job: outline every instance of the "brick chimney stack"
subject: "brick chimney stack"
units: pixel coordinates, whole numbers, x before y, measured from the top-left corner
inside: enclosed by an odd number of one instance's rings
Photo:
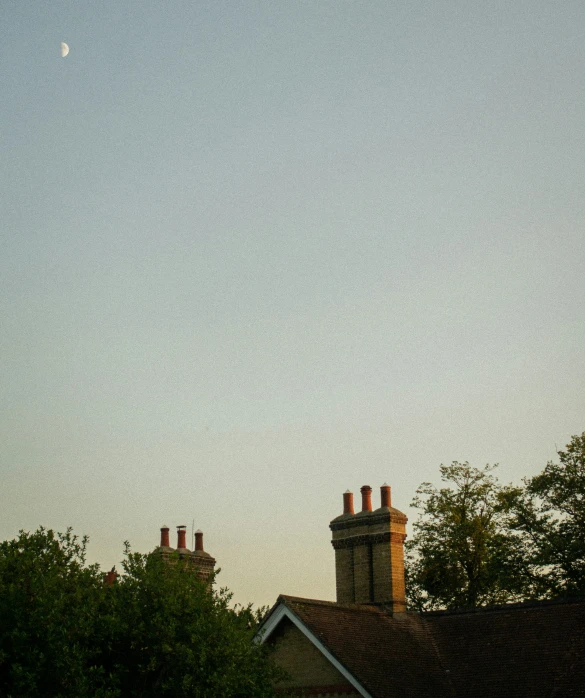
[[[186,546],[186,525],[179,525],[177,528],[177,547],[176,551],[169,545],[169,527],[165,526],[161,527],[161,542],[160,546],[156,548],[153,554],[161,555],[164,560],[172,563],[173,559],[173,553],[177,553],[182,560],[186,559],[196,575],[205,582],[211,583],[216,561],[210,554],[204,551],[203,540],[203,533],[200,529],[195,532],[195,549],[192,553]]]
[[[337,599],[338,603],[378,604],[386,606],[393,612],[402,612],[406,611],[404,571],[404,548],[406,515],[391,506],[391,488],[385,484],[381,487],[381,507],[372,512],[371,487],[366,485],[361,488],[362,500],[362,511],[356,514],[346,504],[346,497],[344,493],[344,513],[331,521],[332,543],[335,551]]]

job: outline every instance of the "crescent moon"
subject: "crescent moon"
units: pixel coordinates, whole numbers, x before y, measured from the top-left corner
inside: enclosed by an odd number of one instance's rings
[[[61,54],[62,57],[66,57],[68,55],[69,51],[69,47],[66,43],[62,42],[61,42],[60,46]]]

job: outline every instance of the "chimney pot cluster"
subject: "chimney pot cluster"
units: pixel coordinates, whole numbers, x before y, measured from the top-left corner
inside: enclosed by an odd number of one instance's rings
[[[178,553],[178,557],[183,560],[187,560],[194,572],[200,579],[208,584],[212,582],[216,560],[208,553],[204,550],[203,539],[203,532],[200,530],[195,531],[195,541],[194,550],[192,551],[187,548],[187,526],[183,525],[177,525],[177,549],[175,550],[170,546],[169,535],[169,527],[165,525],[160,529],[161,533],[161,545],[154,552],[159,555],[166,561],[172,561],[174,552]]]
[[[363,485],[360,490],[362,497],[362,512],[370,512],[373,510],[372,505],[372,488],[368,485]],[[354,514],[353,493],[348,489],[343,494],[343,515]],[[391,487],[385,483],[380,487],[381,501],[381,507],[391,507]]]
[[[187,547],[186,538],[187,529],[186,525],[177,525],[177,550],[190,552]],[[170,543],[169,527],[165,525],[160,528],[161,535],[160,542],[160,548],[167,549],[168,551],[172,550]],[[203,533],[199,528],[195,533],[195,551],[199,551],[204,552],[203,539]]]

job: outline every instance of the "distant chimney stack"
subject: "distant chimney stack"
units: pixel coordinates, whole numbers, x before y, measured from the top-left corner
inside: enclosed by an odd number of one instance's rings
[[[212,582],[216,560],[208,553],[204,551],[203,538],[203,533],[200,529],[195,532],[195,548],[192,552],[187,548],[186,537],[187,533],[185,524],[177,527],[177,547],[176,552],[169,544],[169,528],[166,526],[161,527],[161,545],[152,553],[160,556],[164,561],[170,564],[175,564],[177,555],[180,560],[193,570],[193,573],[210,586]]]
[[[343,513],[344,515],[349,514],[354,514],[353,493],[348,490],[343,494],[343,500],[344,508]]]
[[[362,512],[367,512],[365,511],[372,512],[372,506],[371,497],[372,489],[369,485],[365,485],[360,488],[362,499]]]
[[[385,484],[381,486],[380,491],[381,489],[381,507],[391,507],[391,490],[390,486],[385,483]]]

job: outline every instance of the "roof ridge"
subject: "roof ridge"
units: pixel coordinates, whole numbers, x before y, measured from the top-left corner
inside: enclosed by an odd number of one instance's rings
[[[381,604],[340,603],[333,601],[329,601],[314,599],[309,599],[301,597],[295,597],[287,595],[279,595],[277,603],[282,600],[285,603],[289,602],[307,605],[324,606],[347,611],[357,611],[361,612],[366,611],[379,613],[384,616],[392,616]]]
[[[466,608],[444,609],[418,612],[421,617],[474,614],[498,613],[521,609],[529,609],[560,605],[581,604],[585,604],[585,597],[561,597],[553,599],[529,600],[507,604],[496,604],[488,606],[483,606]]]

